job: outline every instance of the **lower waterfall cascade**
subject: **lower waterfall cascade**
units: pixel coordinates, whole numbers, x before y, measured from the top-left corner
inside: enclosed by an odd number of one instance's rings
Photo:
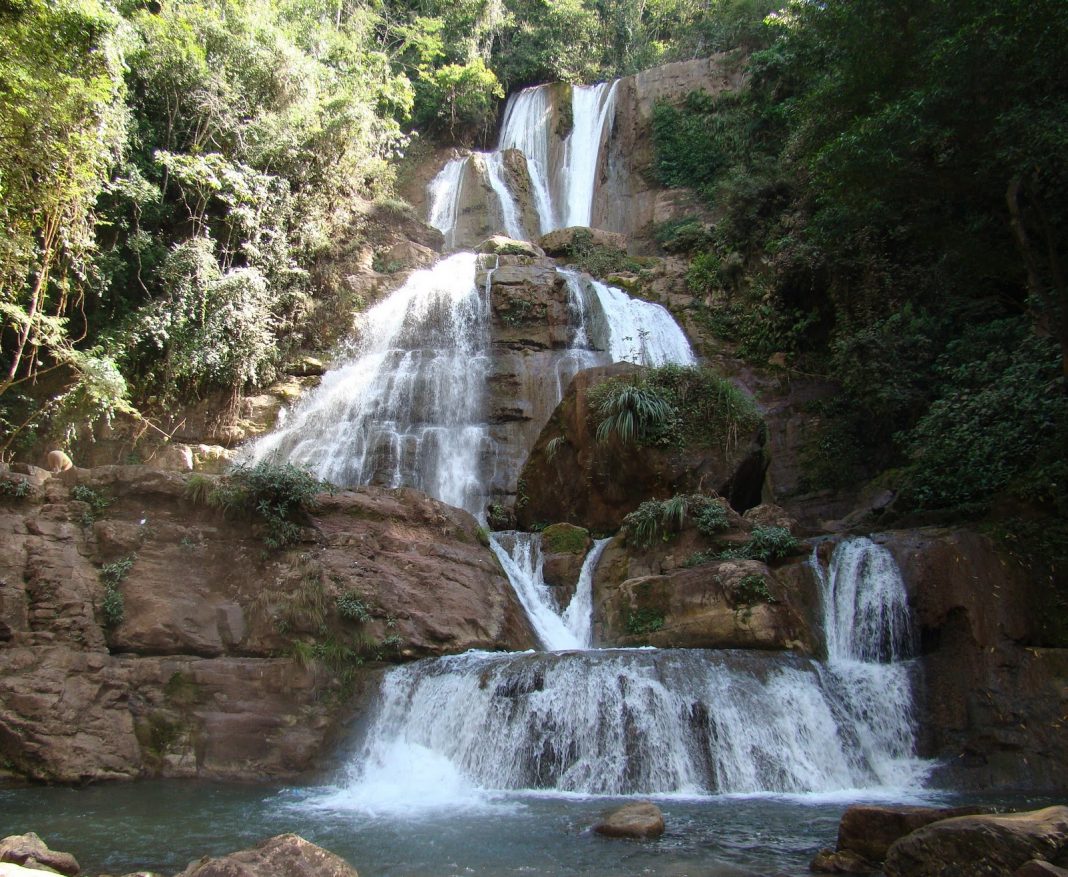
[[[903,652],[882,660],[849,654],[829,654],[828,660],[734,650],[591,649],[570,607],[558,608],[543,581],[537,534],[495,534],[493,544],[543,644],[551,651],[503,654],[478,652],[417,662],[389,671],[362,747],[347,769],[343,786],[330,798],[334,806],[374,809],[382,800],[384,780],[391,777],[385,799],[451,806],[474,795],[507,791],[608,796],[648,795],[693,797],[720,794],[810,794],[917,789],[930,766],[915,756],[915,727],[911,703],[913,664]],[[884,624],[874,631],[879,655],[890,656],[886,638],[898,635],[907,615],[902,582],[887,552],[867,539],[839,543],[828,571],[812,560],[821,587],[828,631],[866,622],[872,604],[882,603]],[[590,549],[572,604],[589,613],[589,583],[605,539]],[[845,593],[864,597],[850,603]]]

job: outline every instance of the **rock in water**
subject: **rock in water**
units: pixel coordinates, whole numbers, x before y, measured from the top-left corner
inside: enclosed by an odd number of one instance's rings
[[[68,853],[50,850],[40,837],[32,832],[26,834],[9,836],[0,841],[0,862],[14,864],[37,870],[47,870],[71,877],[80,871],[80,867],[74,856]]]
[[[884,860],[891,845],[899,839],[922,827],[944,819],[981,813],[980,808],[939,808],[908,806],[853,805],[846,810],[840,821],[837,847],[837,851],[850,851],[872,862],[880,863]]]
[[[293,834],[285,834],[268,839],[252,849],[237,852],[217,858],[206,857],[189,865],[178,877],[358,877],[357,871],[342,858]]]
[[[663,816],[659,808],[650,802],[640,802],[625,805],[604,815],[592,828],[596,833],[610,837],[642,839],[653,839],[663,834],[665,827]]]
[[[1068,843],[1068,806],[1053,806],[1041,810],[1005,815],[966,816],[938,821],[915,831],[895,842],[889,849],[885,867],[887,877],[1010,877],[1015,870],[1033,859],[1048,860],[1054,858]]]

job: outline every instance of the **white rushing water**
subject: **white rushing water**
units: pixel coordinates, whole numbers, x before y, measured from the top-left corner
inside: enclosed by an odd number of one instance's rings
[[[304,466],[317,476],[342,486],[373,483],[388,486],[412,486],[479,516],[484,508],[483,483],[480,461],[490,442],[483,407],[489,358],[489,307],[486,295],[474,284],[478,257],[463,252],[437,263],[432,269],[414,272],[402,287],[359,317],[356,342],[350,355],[324,375],[322,383],[297,405],[279,428],[257,441],[248,452],[252,460],[283,460]]]
[[[498,150],[517,149],[524,155],[535,199],[535,205],[539,219],[539,235],[556,228],[558,224],[548,183],[550,176],[550,134],[549,127],[552,115],[548,86],[533,86],[511,95],[507,105],[499,139]]]
[[[597,179],[597,171],[601,149],[606,133],[606,126],[614,111],[618,81],[590,86],[573,86],[572,91],[572,110],[573,126],[565,144],[565,161],[564,176],[566,193],[563,226],[589,226]]]
[[[625,292],[570,269],[558,269],[565,278],[572,296],[588,302],[591,296],[583,296],[583,290],[587,288],[592,291],[593,305],[587,304],[589,328],[583,322],[583,331],[589,333],[595,346],[608,352],[611,362],[630,362],[641,365],[656,366],[671,364],[690,366],[695,364],[696,360],[688,340],[670,313],[661,305],[630,297]]]
[[[590,225],[601,156],[615,113],[617,81],[588,86],[578,85],[571,88],[571,129],[555,151],[552,146],[556,133],[550,129],[553,117],[550,86],[535,86],[513,94],[508,101],[496,150],[488,153],[476,152],[446,164],[428,186],[429,205],[428,222],[444,233],[447,248],[456,246],[456,228],[464,197],[462,179],[470,165],[493,191],[499,206],[499,232],[514,238],[533,237],[561,227]],[[503,172],[503,151],[517,149],[524,155],[539,222],[539,229],[525,229],[521,221],[514,196],[508,188]]]

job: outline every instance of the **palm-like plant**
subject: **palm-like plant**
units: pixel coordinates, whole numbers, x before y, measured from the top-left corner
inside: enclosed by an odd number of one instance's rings
[[[653,388],[627,383],[616,384],[597,404],[596,411],[599,421],[596,434],[598,442],[606,442],[615,435],[623,445],[638,440],[667,426],[676,414],[674,407]]]

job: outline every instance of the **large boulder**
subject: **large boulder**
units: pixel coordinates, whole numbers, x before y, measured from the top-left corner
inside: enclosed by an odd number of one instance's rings
[[[671,547],[657,546],[658,551],[636,550],[618,536],[604,550],[594,577],[594,639],[599,645],[624,647],[646,645],[667,648],[729,648],[785,650],[813,653],[817,643],[806,620],[806,607],[816,586],[806,563],[798,562],[774,570],[756,560],[710,561],[689,567],[685,565],[685,552],[696,547],[695,540],[683,538]]]
[[[884,870],[888,877],[1011,877],[1016,870],[1033,859],[1057,862],[1060,856],[1068,852],[1068,806],[1053,806],[1041,810],[1005,815],[974,815],[941,820],[914,831],[892,844],[888,852]]]
[[[580,226],[570,226],[551,231],[541,237],[538,243],[547,255],[561,257],[574,256],[591,249],[607,249],[621,251],[626,251],[626,239],[623,234],[607,231],[603,229]]]
[[[68,853],[51,850],[33,831],[25,834],[8,836],[0,840],[0,863],[12,863],[29,869],[49,871],[70,877],[78,874],[81,868],[74,856]]]
[[[591,416],[590,394],[594,387],[608,379],[635,373],[637,368],[626,363],[584,370],[574,377],[562,400],[537,439],[520,477],[516,503],[517,522],[525,529],[546,521],[567,521],[598,532],[618,529],[624,517],[644,500],[700,491],[715,491],[737,507],[748,508],[759,499],[766,462],[763,451],[764,433],[760,426],[719,447],[660,447],[598,442]]]
[[[980,808],[939,808],[916,806],[854,805],[847,808],[840,821],[837,845],[838,851],[851,851],[874,863],[880,863],[885,860],[890,846],[899,839],[922,827],[944,819],[980,813]]]
[[[662,813],[658,807],[650,802],[637,802],[622,806],[605,814],[592,828],[595,833],[608,837],[638,839],[655,839],[665,831],[665,823]]]
[[[286,834],[271,838],[250,849],[215,858],[206,857],[190,865],[176,877],[358,877],[357,870],[339,856],[309,842],[296,834]]]

